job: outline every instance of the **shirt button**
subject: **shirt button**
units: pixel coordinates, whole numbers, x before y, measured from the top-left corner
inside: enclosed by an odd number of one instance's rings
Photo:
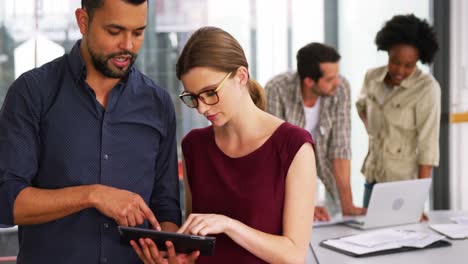
[[[107,263],[108,259],[105,257],[104,256],[101,260],[102,263]]]
[[[107,223],[105,223],[103,224],[104,228],[109,228],[109,224]]]
[[[104,160],[108,160],[109,158],[110,157],[106,154],[103,156]]]

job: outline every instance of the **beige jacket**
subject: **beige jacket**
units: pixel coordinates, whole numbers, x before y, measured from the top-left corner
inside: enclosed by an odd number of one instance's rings
[[[381,105],[378,100],[384,92],[384,79],[387,73],[387,66],[372,69],[367,72],[359,98],[356,104],[359,113],[365,112],[367,116],[367,126],[369,141],[369,150],[361,171],[369,182],[381,182],[414,179],[418,177],[418,165],[426,165],[437,166],[439,161],[439,136],[441,105],[441,92],[439,84],[431,75],[427,74],[416,68],[413,73],[398,86],[394,87],[386,97]]]

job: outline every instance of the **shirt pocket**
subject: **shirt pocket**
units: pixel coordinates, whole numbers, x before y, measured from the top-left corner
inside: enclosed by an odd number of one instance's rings
[[[320,141],[322,145],[322,142],[325,146],[326,145],[331,135],[333,122],[327,117],[321,120],[320,120],[315,129],[315,135],[314,142],[318,145]]]
[[[377,102],[377,98],[372,94],[370,94],[367,99],[367,108],[366,112],[367,118],[367,128],[369,136],[376,136],[380,131],[382,127],[382,106]]]
[[[386,141],[384,144],[384,146],[385,154],[390,157],[399,158],[403,157],[403,147],[400,141]]]
[[[389,124],[399,129],[408,130],[416,130],[416,121],[414,108],[410,105],[397,102],[391,102],[389,106],[385,108],[385,114]]]
[[[406,180],[415,178],[417,175],[417,167],[418,165],[416,156],[412,146],[409,144],[405,143],[405,140],[389,140],[384,143],[383,163],[384,177],[386,182],[387,181]]]
[[[388,157],[383,160],[384,178],[385,181],[395,181],[408,180],[417,178],[418,174],[418,165],[416,160],[412,159],[404,159],[398,158]]]

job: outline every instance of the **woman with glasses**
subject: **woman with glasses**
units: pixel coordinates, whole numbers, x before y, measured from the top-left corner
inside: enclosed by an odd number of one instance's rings
[[[265,100],[263,89],[249,77],[248,64],[240,44],[228,33],[218,28],[204,27],[195,32],[187,42],[177,62],[177,75],[185,89],[179,97],[189,107],[195,109],[213,124],[203,129],[194,129],[186,135],[182,142],[187,219],[179,231],[187,234],[217,236],[215,256],[200,257],[197,263],[297,263],[305,261],[313,220],[314,196],[316,174],[314,160],[313,142],[308,132],[264,112]],[[157,263],[161,258],[154,244],[149,240],[140,242],[141,249],[136,250],[145,263]],[[178,264],[178,258],[169,259]]]

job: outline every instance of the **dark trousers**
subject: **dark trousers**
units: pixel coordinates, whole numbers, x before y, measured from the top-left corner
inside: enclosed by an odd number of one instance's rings
[[[373,189],[374,186],[376,182],[374,182],[370,183],[366,181],[364,185],[364,189],[363,206],[365,208],[367,208],[369,203],[370,199]]]

